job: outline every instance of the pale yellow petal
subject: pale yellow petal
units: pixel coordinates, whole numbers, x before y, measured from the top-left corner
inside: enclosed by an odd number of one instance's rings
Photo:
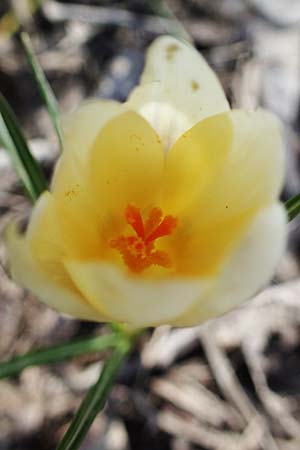
[[[286,214],[284,207],[280,203],[275,203],[262,210],[254,219],[225,262],[220,272],[216,275],[215,280],[210,290],[203,295],[199,297],[197,301],[187,314],[185,314],[173,321],[173,325],[178,326],[190,326],[198,324],[208,319],[218,316],[235,307],[255,294],[260,289],[267,284],[273,275],[277,265],[283,254],[286,244],[287,237]]]
[[[189,205],[194,205],[205,188],[211,185],[218,177],[227,162],[233,139],[233,126],[231,118],[226,113],[216,115],[199,122],[189,130],[184,133],[175,143],[166,157],[166,161],[164,181],[162,191],[162,201],[163,209],[172,211],[176,215],[187,209]]]
[[[209,286],[209,280],[198,280],[170,279],[151,281],[136,277],[127,276],[123,271],[114,266],[103,263],[70,261],[64,262],[73,280],[86,298],[97,308],[115,321],[125,322],[138,327],[152,326],[168,322],[185,313]]]
[[[119,231],[119,227],[125,227],[124,211],[129,202],[141,207],[154,201],[161,183],[164,160],[164,154],[158,136],[146,121],[140,116],[133,112],[125,112],[108,121],[99,132],[89,150],[86,164],[78,164],[71,151],[62,156],[57,169],[53,187],[53,191],[65,244],[71,256],[77,258],[97,258],[109,249],[105,241]]]
[[[90,185],[86,167],[83,167],[73,160],[72,155],[64,154],[58,163],[56,181],[53,187],[53,196],[55,203],[60,227],[66,250],[69,254],[80,258],[97,256],[100,250],[97,214],[97,200],[93,191]]]
[[[64,245],[59,232],[57,217],[54,200],[52,194],[49,192],[44,192],[39,198],[32,211],[26,233],[26,240],[29,248],[34,258],[44,271],[47,271],[48,265],[52,272],[52,265],[55,270],[61,258],[65,256],[64,251]],[[60,268],[56,270],[59,272]]]
[[[162,140],[164,148],[168,150],[181,134],[201,120],[212,115],[228,110],[229,106],[221,86],[214,73],[200,54],[190,44],[181,42],[170,36],[164,36],[155,40],[148,50],[145,66],[140,85],[133,91],[128,100],[128,107],[137,111],[147,119],[157,132]]]
[[[71,114],[65,119],[64,130],[64,151],[56,167],[52,184],[52,189],[55,200],[64,241],[69,253],[75,257],[96,257],[101,250],[99,242],[99,221],[97,217],[98,200],[89,183],[89,160],[94,141],[101,130],[111,119],[124,112],[125,107],[116,102],[104,100],[86,102],[76,111]]]
[[[67,289],[77,291],[64,267],[63,263],[63,259],[69,255],[65,242],[61,233],[60,224],[55,202],[53,195],[46,191],[38,200],[33,209],[24,239],[26,239],[26,244],[31,255],[36,264],[39,266],[41,271],[48,275],[54,281]]]
[[[215,180],[201,195],[197,204],[197,210],[203,214],[199,220],[203,223],[212,223],[226,217],[230,217],[247,209],[262,207],[277,199],[283,186],[285,167],[284,147],[281,126],[277,118],[272,114],[263,110],[248,112],[236,110],[225,113],[232,122],[233,128],[233,140],[231,150],[228,154],[228,159],[224,165],[223,170]]]
[[[174,235],[170,244],[174,251],[173,259],[178,260],[177,269],[180,273],[206,275],[211,274],[218,269],[224,257],[258,211],[276,200],[282,187],[285,168],[283,143],[279,123],[273,115],[264,111],[260,111],[248,113],[241,111],[231,111],[223,114],[232,120],[233,132],[232,145],[222,169],[200,193],[186,209],[181,216],[181,227],[177,229],[181,237]],[[212,152],[211,147],[205,151]]]
[[[63,118],[63,146],[64,152],[72,152],[72,157],[83,163],[94,140],[101,129],[110,119],[125,111],[125,107],[116,101],[108,100],[91,100],[86,102],[85,102],[76,110]]]
[[[98,135],[95,141],[91,152],[89,177],[93,188],[93,194],[97,203],[96,210],[101,224],[99,228],[102,234],[103,240],[113,236],[120,226],[125,227],[124,211],[128,204],[133,204],[142,209],[148,207],[157,201],[157,197],[161,187],[164,163],[164,154],[159,138],[144,118],[133,112],[126,112],[109,122]],[[113,226],[114,219],[120,225]]]
[[[66,283],[61,283],[61,277],[58,281],[55,272],[52,278],[51,273],[43,270],[41,264],[34,258],[27,240],[19,235],[14,226],[10,226],[7,231],[6,238],[10,268],[13,278],[24,287],[32,292],[43,302],[49,306],[59,311],[80,319],[95,321],[103,321],[107,319],[87,303],[76,288],[70,289],[66,288]]]

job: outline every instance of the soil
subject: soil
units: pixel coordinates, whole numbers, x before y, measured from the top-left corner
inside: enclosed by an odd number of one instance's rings
[[[103,413],[98,416],[81,447],[85,450],[300,450],[300,301],[299,255],[300,245],[299,220],[295,219],[290,225],[289,247],[270,286],[245,306],[203,326],[187,329],[160,327],[145,334],[122,369]],[[32,16],[23,0],[7,2],[0,4],[0,88],[16,113],[35,154],[49,179],[58,153],[58,144],[53,129],[27,65],[17,34],[5,35],[2,21],[13,4],[24,27],[30,34],[40,62],[64,112],[74,109],[83,99],[94,97],[124,100],[139,78],[143,66],[145,49],[155,37],[168,31],[173,22],[160,1],[132,0],[115,1],[103,0],[46,1]],[[299,153],[300,149],[300,8],[298,0],[214,0],[171,0],[167,3],[218,75],[233,107],[250,109],[264,107],[276,113],[283,121],[286,146],[287,174],[283,200],[300,191]],[[89,386],[97,379],[104,355],[93,354],[48,366],[28,368],[18,376],[0,382],[0,450],[54,450]],[[0,359],[4,360],[26,351],[108,331],[104,325],[82,322],[65,317],[47,308],[11,281],[8,275],[3,239],[0,244]],[[0,148],[0,233],[14,216],[28,217],[30,205],[4,151]],[[165,21],[158,21],[158,14],[164,13]]]

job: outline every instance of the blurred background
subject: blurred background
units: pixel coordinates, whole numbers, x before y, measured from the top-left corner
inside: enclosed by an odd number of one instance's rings
[[[233,107],[252,109],[262,106],[278,114],[284,124],[287,161],[287,176],[283,199],[299,193],[300,187],[300,0],[139,0],[56,0],[0,0],[0,89],[16,112],[36,157],[49,178],[58,154],[58,146],[51,123],[41,101],[17,35],[20,26],[29,32],[40,62],[56,94],[63,113],[72,110],[86,97],[108,97],[123,101],[138,80],[143,66],[145,50],[154,38],[165,33],[183,33],[182,25],[217,73]],[[148,332],[122,370],[104,412],[95,421],[82,447],[89,450],[300,450],[300,287],[299,268],[300,246],[299,220],[290,223],[290,244],[271,286],[242,308],[203,326],[190,329],[172,329],[164,327]],[[20,376],[0,382],[0,450],[53,450],[64,432],[86,390],[97,378],[101,364],[100,356],[94,354],[46,367],[27,368]],[[43,347],[96,333],[105,333],[105,326],[68,319],[45,307],[11,281],[8,276],[4,245],[0,243],[0,359],[4,360],[37,347]],[[26,216],[31,209],[5,152],[0,148],[0,234],[14,215]]]

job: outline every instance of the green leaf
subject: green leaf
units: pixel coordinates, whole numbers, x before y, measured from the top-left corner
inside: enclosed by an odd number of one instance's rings
[[[286,201],[285,206],[288,216],[288,220],[290,221],[296,217],[300,212],[300,194],[298,194]]]
[[[29,197],[35,202],[42,192],[47,189],[47,184],[41,168],[31,153],[16,117],[11,108],[1,93],[0,94],[0,144],[6,149],[17,172],[24,186]]]
[[[62,132],[60,124],[59,109],[57,101],[52,89],[47,80],[34,52],[32,44],[30,38],[28,34],[23,31],[20,35],[21,40],[26,54],[27,60],[30,66],[39,90],[40,94],[45,105],[47,109],[58,138],[61,149],[62,147]]]
[[[23,355],[14,358],[6,362],[0,363],[0,379],[17,374],[27,367],[58,362],[69,358],[92,352],[97,352],[109,348],[117,346],[121,338],[119,334],[106,334],[108,335],[99,336],[71,342],[44,349],[33,351]]]
[[[106,362],[102,370],[99,378],[97,382],[88,392],[80,406],[69,428],[56,449],[57,450],[74,450],[78,449],[86,435],[97,414],[101,411],[117,376],[120,367],[128,353],[133,342],[124,336],[110,357]]]
[[[169,19],[171,26],[168,30],[168,33],[181,40],[189,42],[192,42],[192,39],[190,35],[187,31],[184,26],[181,22],[176,16],[172,10],[168,5],[166,1],[162,0],[149,0],[148,5],[154,14],[164,18]]]

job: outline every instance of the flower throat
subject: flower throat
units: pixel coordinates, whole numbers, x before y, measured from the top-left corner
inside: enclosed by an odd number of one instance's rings
[[[155,249],[155,241],[159,238],[166,236],[171,235],[178,223],[177,219],[170,215],[163,217],[163,213],[161,209],[157,207],[152,208],[148,214],[148,218],[144,221],[141,215],[140,209],[130,203],[125,209],[124,216],[126,221],[134,230],[136,234],[127,236],[121,235],[109,241],[109,245],[120,252],[126,265],[135,273],[141,272],[152,265],[156,265],[168,268],[172,267],[172,262],[167,252]]]

